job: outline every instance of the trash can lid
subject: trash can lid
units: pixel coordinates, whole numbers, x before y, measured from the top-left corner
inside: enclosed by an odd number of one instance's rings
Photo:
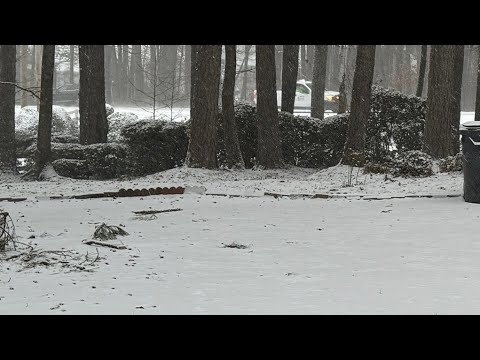
[[[466,122],[460,125],[468,128],[473,128],[480,127],[480,121],[468,121],[470,122]]]

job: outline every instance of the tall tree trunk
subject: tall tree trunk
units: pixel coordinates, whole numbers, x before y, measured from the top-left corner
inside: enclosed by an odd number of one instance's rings
[[[150,81],[150,86],[153,90],[155,85],[155,81],[157,70],[157,60],[156,45],[149,45],[150,53],[150,67],[148,77],[149,83]]]
[[[75,54],[75,45],[70,45],[69,48],[69,80],[70,84],[74,84],[74,72]]]
[[[421,56],[419,69],[418,86],[417,84],[416,94],[417,98],[422,96],[424,83],[425,74],[427,59],[427,55],[428,45],[422,45],[421,48]]]
[[[105,50],[104,48],[105,54],[105,94],[106,102],[111,105],[112,105],[112,81],[111,74],[112,52],[112,45],[105,45]]]
[[[132,59],[134,86],[133,98],[136,100],[140,100],[144,91],[144,75],[142,62],[142,58],[141,45],[132,45]]]
[[[281,90],[282,86],[282,70],[283,64],[282,59],[283,45],[275,45],[275,66],[276,73],[275,71],[276,76],[276,80],[275,84],[276,86],[276,90]]]
[[[342,162],[347,165],[362,166],[365,162],[365,143],[367,122],[370,110],[370,101],[374,70],[375,58],[375,45],[358,45],[355,70],[354,75],[350,116],[345,147]]]
[[[80,143],[84,144],[103,143],[107,142],[108,123],[106,118],[105,95],[105,77],[104,54],[104,45],[79,45],[80,76],[79,106],[80,120]]]
[[[119,83],[120,67],[117,54],[117,47],[116,45],[112,45],[112,77],[112,102],[118,101],[119,97],[118,86]]]
[[[313,73],[312,89],[311,110],[311,116],[320,119],[324,119],[325,105],[324,95],[326,78],[326,74],[328,51],[328,45],[315,45],[315,51]]]
[[[300,65],[301,69],[299,73],[300,73],[300,77],[301,79],[305,79],[306,77],[306,52],[305,45],[300,45]]]
[[[475,112],[475,116],[474,120],[476,121],[480,121],[480,46],[477,46],[477,82],[476,91]]]
[[[220,77],[221,65],[221,45],[197,45],[198,49],[195,58],[196,70],[194,75],[192,70],[192,80],[194,77],[193,95],[191,109],[191,119],[192,121],[189,144],[186,161],[186,165],[189,167],[213,169],[217,168],[216,139]]]
[[[283,55],[282,78],[281,110],[293,114],[294,110],[296,90],[296,85],[298,72],[299,54],[299,45],[283,45]]]
[[[314,57],[315,45],[306,45],[306,80],[311,81],[312,81],[313,77]]]
[[[16,171],[15,122],[15,91],[16,69],[16,45],[0,45],[0,133],[0,169]]]
[[[275,45],[256,45],[256,77],[257,99],[257,116],[258,138],[257,166],[261,168],[270,169],[280,168],[284,167],[280,138],[279,124],[275,84],[276,80],[275,71]]]
[[[131,100],[135,101],[136,97],[136,92],[135,83],[136,85],[135,77],[137,73],[136,68],[135,61],[136,63],[135,49],[135,45],[132,45],[130,49],[130,62],[128,74],[128,96]]]
[[[51,144],[52,122],[53,90],[53,78],[55,58],[55,45],[44,45],[43,48],[42,61],[40,101],[39,116],[37,139],[36,175],[39,176],[46,165],[51,162]]]
[[[197,67],[196,60],[197,62],[198,45],[191,45],[191,61],[190,74],[191,78],[190,93],[190,107],[192,107],[194,102],[193,97],[194,99],[194,89],[197,82]]]
[[[28,71],[27,67],[28,63],[28,45],[22,45],[20,46],[21,66],[21,83],[22,87],[28,88],[29,87],[28,80]],[[28,94],[26,91],[22,91],[21,102],[21,107],[24,107],[28,105]]]
[[[249,75],[249,66],[248,62],[249,62],[250,53],[252,46],[253,45],[245,45],[244,71],[243,76],[242,91],[241,99],[246,102],[247,98],[248,81]]]
[[[226,151],[226,160],[228,168],[244,169],[245,165],[240,148],[235,117],[234,110],[234,96],[236,72],[236,45],[225,45],[225,71],[222,94],[222,109],[225,147]]]
[[[455,55],[454,61],[453,78],[453,87],[451,99],[452,105],[452,111],[449,117],[451,126],[453,133],[451,139],[451,153],[456,154],[460,151],[460,139],[459,130],[461,111],[461,106],[462,84],[463,77],[464,55],[465,50],[464,45],[456,45],[454,49]]]
[[[347,100],[346,89],[345,78],[345,74],[344,72],[342,79],[339,89],[339,105],[338,114],[341,114],[346,113],[347,109]]]
[[[185,45],[185,62],[184,66],[185,70],[184,84],[185,90],[185,99],[187,99],[190,97],[191,89],[191,75],[192,45]]]
[[[455,75],[459,66],[455,64],[459,57],[458,45],[432,45],[430,48],[430,68],[428,78],[427,110],[424,133],[424,151],[436,159],[445,157],[455,155],[454,145],[452,140],[456,135],[455,129],[452,126],[452,117],[458,118],[457,110],[459,109],[456,103],[459,99],[457,90],[458,82]]]
[[[41,62],[42,57],[43,45],[35,45],[35,55],[36,59],[35,68],[35,86],[39,91],[41,87],[41,74],[42,60]],[[37,106],[37,110],[39,110],[39,101],[38,99]]]

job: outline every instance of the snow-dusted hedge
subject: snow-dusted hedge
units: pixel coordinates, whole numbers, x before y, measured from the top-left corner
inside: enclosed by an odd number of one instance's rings
[[[420,177],[429,176],[433,174],[433,168],[432,170],[433,163],[432,158],[427,154],[418,150],[413,150],[404,152],[398,154],[394,161],[394,168],[392,172],[394,176],[405,176]]]
[[[108,104],[106,104],[106,116],[108,117],[114,113],[115,112],[114,107]]]
[[[131,112],[119,111],[121,112],[114,112],[107,116],[108,124],[108,142],[118,142],[122,140],[120,133],[122,128],[127,125],[138,121],[138,116]]]
[[[52,160],[54,160],[54,167],[57,171],[57,167],[61,168],[59,174],[75,173],[77,178],[109,179],[118,177],[126,173],[125,165],[127,156],[127,149],[126,145],[113,143],[85,145],[66,143],[52,143]],[[74,171],[69,170],[76,162],[72,161],[68,162],[59,162],[56,160],[77,160],[84,161],[78,170]],[[34,144],[27,149],[27,157],[33,161],[37,145]]]
[[[462,171],[463,169],[463,157],[462,153],[459,153],[454,156],[450,156],[439,161],[439,171],[442,172],[455,172]]]
[[[86,160],[69,159],[58,159],[54,161],[53,160],[52,164],[56,172],[60,175],[66,177],[77,179],[88,179],[91,175],[90,170],[89,172],[88,164]]]
[[[150,174],[183,165],[188,147],[187,125],[183,123],[170,122],[164,121],[141,120],[134,123],[126,125],[120,131],[123,141],[128,147],[127,171],[132,175],[143,175]]]

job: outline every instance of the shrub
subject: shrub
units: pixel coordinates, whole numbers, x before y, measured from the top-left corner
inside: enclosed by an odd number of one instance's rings
[[[405,176],[422,177],[429,176],[433,174],[432,168],[433,164],[432,158],[427,154],[418,150],[411,150],[399,154],[397,158],[394,161],[394,167],[392,172],[394,176]]]
[[[134,123],[127,125],[122,128],[120,133],[128,147],[128,155],[127,159],[128,173],[134,175],[143,175],[150,174],[183,165],[186,155],[188,147],[187,124],[181,123],[162,121],[141,120]]]
[[[124,126],[138,121],[138,117],[135,113],[120,111],[122,112],[115,112],[107,117],[108,121],[108,142],[117,142],[122,140],[120,133],[121,133],[121,130]]]
[[[60,175],[66,177],[77,179],[88,179],[91,175],[88,165],[86,160],[66,159],[58,159],[54,161],[53,160],[52,164],[56,172]]]
[[[450,156],[439,161],[439,171],[442,172],[451,172],[462,171],[463,169],[463,157],[462,153],[459,153],[454,156]]]

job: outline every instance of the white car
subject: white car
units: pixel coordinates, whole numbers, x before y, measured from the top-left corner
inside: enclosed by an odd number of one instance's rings
[[[296,93],[294,107],[299,110],[311,110],[311,104],[312,82],[304,80],[299,80],[296,85]],[[324,93],[324,97],[325,111],[338,112],[339,92],[335,91],[330,91],[326,90]],[[281,109],[281,102],[282,92],[281,90],[277,90],[277,106]],[[253,100],[256,105],[256,91],[255,89],[253,99]]]

